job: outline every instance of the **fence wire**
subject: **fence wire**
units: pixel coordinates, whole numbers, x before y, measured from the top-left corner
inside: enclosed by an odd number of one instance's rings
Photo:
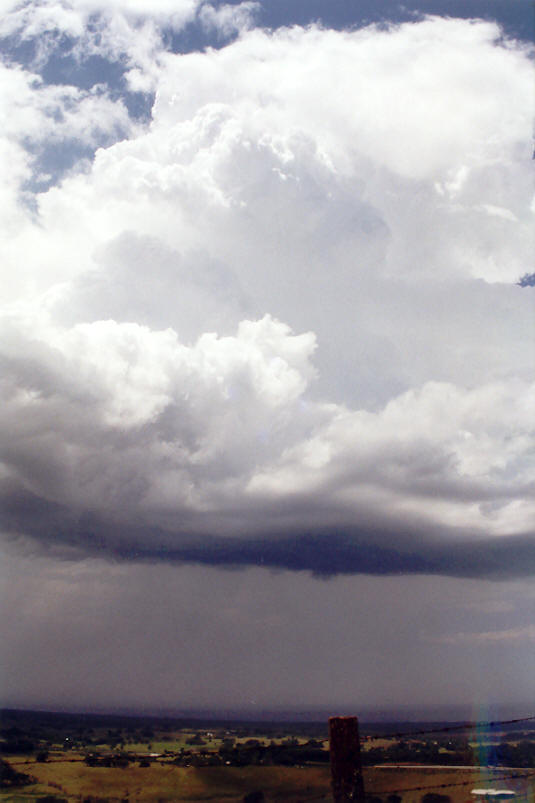
[[[429,790],[472,785],[477,781],[473,778],[467,781],[435,784],[384,790],[375,792],[366,792],[366,797],[379,797],[387,795],[407,793],[408,792]],[[498,775],[494,775],[485,782],[493,783],[497,781],[512,779],[520,779],[535,778],[535,771],[508,773]],[[493,771],[494,767],[479,767],[475,766],[472,771],[487,770]],[[400,769],[410,769],[410,766],[400,766]]]
[[[370,741],[393,738],[401,738],[424,735],[469,730],[486,730],[500,726],[535,721],[535,714],[530,716],[506,720],[485,722],[481,721],[467,722],[460,724],[449,726],[421,729],[410,731],[403,731],[381,734],[364,735],[364,741]]]

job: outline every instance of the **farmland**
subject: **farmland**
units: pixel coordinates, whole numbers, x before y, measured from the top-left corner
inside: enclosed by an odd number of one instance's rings
[[[257,792],[257,799],[268,801],[330,800],[330,775],[326,723],[207,722],[139,717],[58,714],[6,711],[2,713],[0,746],[2,753],[3,778],[0,801],[75,801],[79,803],[153,801],[244,801]],[[473,786],[515,790],[518,800],[535,800],[535,771],[529,772],[534,765],[535,731],[527,728],[474,735],[470,732],[398,738],[364,725],[361,732],[366,795],[371,803],[466,803]],[[478,768],[480,755],[496,767]],[[515,758],[521,763],[507,764],[499,758]]]

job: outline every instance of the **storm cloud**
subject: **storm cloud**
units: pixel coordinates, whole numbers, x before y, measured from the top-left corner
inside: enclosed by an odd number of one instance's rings
[[[534,696],[534,341],[532,258],[534,248],[532,156],[533,78],[531,1],[427,0],[394,4],[386,0],[295,0],[224,3],[214,0],[0,0],[0,104],[5,111],[1,133],[0,236],[2,291],[0,306],[0,524],[2,636],[0,694],[2,705],[63,710],[236,710],[247,713],[320,711],[438,717],[446,715],[481,720],[527,716]]]
[[[130,89],[156,92],[150,122],[133,121],[109,88],[46,87],[31,71],[5,62],[0,87],[13,111],[1,144],[11,164],[2,199],[6,298],[0,317],[2,490],[3,528],[10,540],[49,550],[119,558],[309,570],[317,575],[415,573],[498,578],[531,575],[535,570],[533,430],[533,292],[516,281],[528,271],[533,244],[532,186],[528,177],[532,116],[532,47],[505,38],[496,23],[430,17],[409,23],[348,31],[295,27],[272,31],[251,28],[257,4],[215,8],[197,3],[169,4],[147,11],[118,1],[105,11],[96,3],[12,6],[3,23],[3,34],[30,40],[46,31],[80,42],[80,58],[128,59]],[[193,20],[240,36],[226,46],[185,55],[165,50],[162,29],[180,30]],[[41,147],[53,139],[98,148],[47,189],[39,190]]]

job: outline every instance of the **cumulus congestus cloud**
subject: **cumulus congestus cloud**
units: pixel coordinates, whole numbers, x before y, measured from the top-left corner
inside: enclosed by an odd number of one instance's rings
[[[329,574],[344,572],[452,574],[458,576],[515,576],[534,572],[533,289],[515,284],[528,271],[533,239],[532,183],[529,177],[532,110],[531,50],[503,37],[494,23],[433,18],[392,28],[334,32],[320,27],[247,31],[254,3],[222,11],[184,2],[179,20],[163,2],[158,25],[183,26],[198,13],[206,25],[243,26],[238,40],[221,49],[180,55],[165,51],[161,35],[123,2],[110,5],[111,32],[136,35],[135,46],[93,38],[102,58],[128,58],[132,74],[156,91],[151,122],[134,124],[105,88],[83,93],[42,87],[30,74],[6,65],[23,87],[32,114],[26,119],[18,106],[1,144],[12,157],[9,187],[2,195],[6,289],[0,324],[3,529],[11,539],[36,543],[59,554],[84,553],[226,565],[262,565]],[[59,136],[50,120],[60,120],[62,135],[102,146],[47,190],[28,196],[28,179],[39,163],[26,138],[29,118],[31,138],[39,142]],[[43,7],[40,25],[56,31],[98,10],[95,3]],[[31,36],[30,6],[22,4],[3,24]],[[140,41],[154,48],[146,70]],[[84,125],[97,114],[102,127]]]
[[[307,385],[315,377],[311,359],[316,344],[312,334],[293,335],[287,326],[267,317],[255,322],[243,321],[235,336],[202,335],[192,346],[181,345],[174,330],[154,331],[137,324],[102,321],[62,329],[6,322],[2,333],[4,400],[1,424],[5,458],[5,527],[12,535],[27,534],[60,553],[62,547],[121,556],[234,564],[258,563],[330,574],[341,571],[481,573],[525,573],[533,570],[533,543],[526,534],[533,514],[529,432],[534,390],[527,382],[496,383],[468,391],[437,381],[402,394],[376,413],[307,399]]]

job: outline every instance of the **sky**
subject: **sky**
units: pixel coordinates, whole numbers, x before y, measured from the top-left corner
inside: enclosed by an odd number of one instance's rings
[[[0,705],[12,707],[96,711],[239,711],[249,716],[311,712],[425,717],[448,710],[452,716],[531,715],[535,696],[535,383],[533,119],[533,10],[530,0],[265,0],[227,3],[190,0],[0,0],[0,105],[2,109],[0,206],[2,285],[0,308],[0,495],[2,642],[0,654]]]

